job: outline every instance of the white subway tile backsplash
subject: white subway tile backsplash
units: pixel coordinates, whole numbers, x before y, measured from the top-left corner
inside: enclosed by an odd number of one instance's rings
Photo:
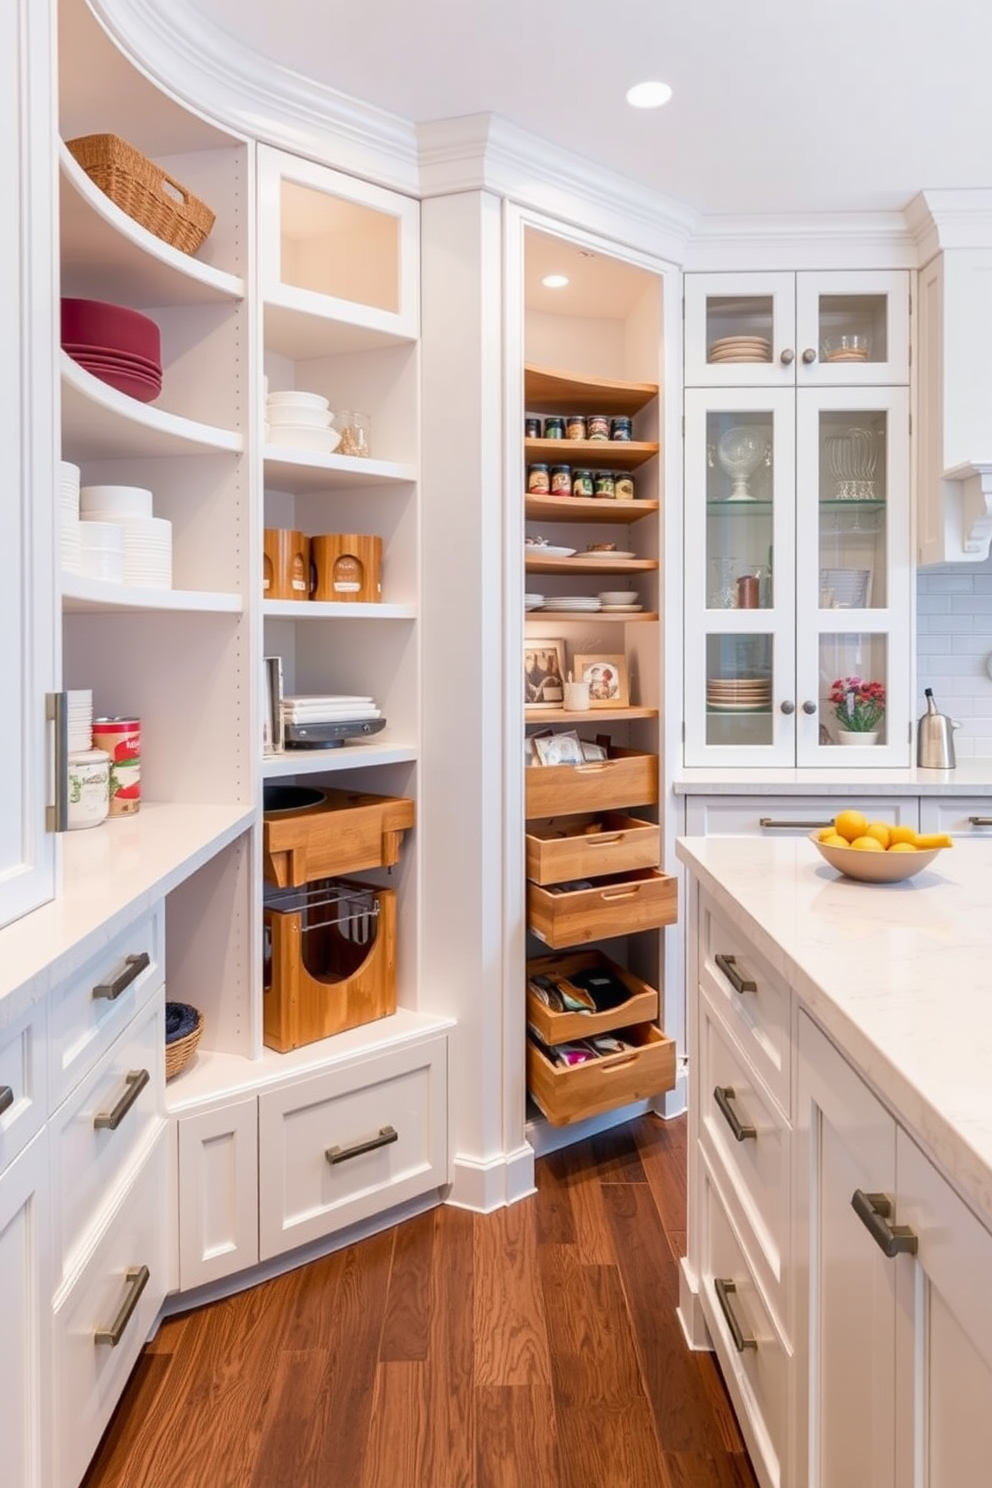
[[[917,574],[917,661],[918,711],[924,711],[923,687],[932,686],[939,708],[961,723],[954,736],[958,758],[992,758],[992,681],[986,669],[986,660],[992,653],[992,559],[978,565],[953,565]]]

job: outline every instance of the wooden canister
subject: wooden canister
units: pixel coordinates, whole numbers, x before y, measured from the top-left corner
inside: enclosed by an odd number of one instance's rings
[[[263,598],[305,601],[310,597],[310,540],[305,533],[288,529],[264,529],[263,581]]]
[[[315,576],[313,597],[316,601],[373,603],[381,601],[381,577],[382,539],[375,535],[347,534],[314,535],[310,542]]]

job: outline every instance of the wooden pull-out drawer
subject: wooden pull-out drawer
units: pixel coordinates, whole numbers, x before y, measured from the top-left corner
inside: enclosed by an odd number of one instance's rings
[[[656,755],[614,747],[604,761],[589,761],[579,765],[529,766],[525,772],[525,814],[528,819],[547,818],[563,815],[612,810],[655,804],[658,799],[658,759]]]
[[[676,1081],[675,1043],[653,1024],[644,1024],[616,1031],[616,1036],[633,1045],[631,1049],[571,1066],[556,1065],[532,1038],[527,1042],[527,1065],[528,1087],[533,1098],[552,1124],[561,1125],[600,1113],[674,1088]]]
[[[399,858],[403,833],[414,825],[415,807],[411,799],[321,788],[316,803],[296,809],[266,811],[263,824],[264,879],[281,887],[295,886],[339,875],[396,863]]]
[[[653,869],[643,869],[599,881],[586,889],[548,888],[532,883],[527,888],[528,928],[540,939],[553,948],[563,948],[669,925],[677,920],[677,883],[674,877]]]
[[[528,982],[534,976],[569,977],[579,974],[605,974],[620,981],[630,994],[625,1001],[600,1012],[559,1012],[550,1009],[528,985],[527,994],[527,1021],[547,1045],[582,1038],[654,1020],[658,1015],[658,992],[631,972],[619,966],[598,949],[530,959],[527,964]]]
[[[526,835],[526,875],[529,880],[544,885],[580,878],[603,876],[658,865],[660,861],[660,828],[655,824],[619,813],[603,812],[531,824]]]

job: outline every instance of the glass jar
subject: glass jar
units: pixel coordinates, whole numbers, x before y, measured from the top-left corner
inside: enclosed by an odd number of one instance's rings
[[[92,749],[70,753],[68,757],[68,830],[92,827],[102,823],[109,814],[110,755],[103,750]]]

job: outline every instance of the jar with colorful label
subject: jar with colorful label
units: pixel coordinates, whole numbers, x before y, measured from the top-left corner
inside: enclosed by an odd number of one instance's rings
[[[587,419],[587,438],[592,441],[609,441],[611,434],[611,422],[609,417],[605,415],[590,415]]]
[[[541,418],[529,416],[525,418],[525,438],[541,438]]]
[[[587,436],[587,421],[585,415],[569,415],[566,420],[566,437],[570,440],[585,440]]]
[[[544,419],[543,437],[546,439],[559,439],[563,440],[565,437],[565,421],[563,417],[557,416],[551,416]]]
[[[69,753],[68,758],[68,811],[67,824],[69,830],[88,828],[102,823],[108,817],[109,803],[110,759],[106,750],[94,749]]]
[[[113,817],[134,814],[140,810],[141,790],[140,786],[141,728],[140,720],[132,717],[95,718],[93,725],[93,740],[95,747],[106,752],[110,761],[109,778],[109,815]]]
[[[591,470],[575,468],[572,473],[571,494],[576,497],[592,497],[594,493],[594,476]]]
[[[615,441],[632,441],[633,435],[632,418],[628,416],[616,416],[611,419],[610,430],[610,438]]]
[[[635,486],[633,477],[625,472],[616,472],[614,497],[619,500],[635,500]]]
[[[595,497],[616,498],[616,484],[614,471],[596,471],[594,477],[594,493]]]
[[[550,489],[550,477],[548,464],[538,463],[529,466],[527,476],[527,489],[529,494],[547,494]]]
[[[552,495],[572,495],[572,474],[571,467],[567,465],[557,465],[550,468],[550,490]]]

